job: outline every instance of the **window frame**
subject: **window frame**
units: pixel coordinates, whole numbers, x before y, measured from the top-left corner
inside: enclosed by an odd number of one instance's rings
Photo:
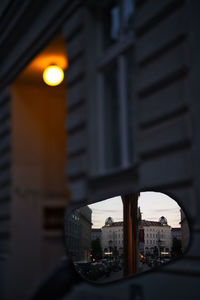
[[[133,32],[129,32],[126,36],[123,32],[122,11],[122,1],[117,1],[119,4],[120,15],[119,16],[119,40],[114,44],[110,46],[106,49],[104,49],[104,38],[103,22],[98,23],[100,36],[99,45],[99,51],[98,56],[97,67],[98,77],[99,77],[97,86],[98,94],[100,94],[101,99],[98,99],[101,106],[102,117],[101,120],[104,120],[105,109],[104,105],[105,105],[104,97],[105,93],[104,76],[103,72],[108,65],[115,61],[117,65],[118,71],[118,77],[117,79],[118,83],[117,87],[119,98],[119,138],[120,158],[120,162],[119,167],[113,167],[108,169],[106,162],[109,157],[106,159],[105,146],[103,150],[104,152],[104,159],[102,163],[103,172],[107,173],[107,172],[111,173],[115,172],[118,168],[123,169],[127,169],[130,164],[129,158],[128,143],[128,121],[126,87],[125,85],[127,81],[126,78],[126,59],[125,54],[129,49],[133,48],[134,41],[133,36]],[[105,143],[105,137],[99,142],[103,144]],[[103,11],[101,11],[101,19],[103,19]],[[102,91],[103,96],[98,92]],[[106,132],[104,127],[102,132]],[[102,135],[99,136],[102,137]]]
[[[92,146],[90,142],[89,156],[91,160],[89,168],[89,175],[92,180],[99,177],[112,175],[136,167],[138,160],[138,152],[136,148],[137,143],[136,138],[137,126],[138,122],[137,117],[137,106],[135,105],[137,100],[135,88],[133,87],[132,93],[134,96],[132,100],[134,109],[133,128],[133,141],[132,146],[134,150],[131,159],[129,155],[129,141],[128,118],[128,109],[126,91],[127,93],[126,81],[126,52],[132,48],[133,54],[133,74],[136,69],[136,65],[134,57],[134,48],[135,40],[133,31],[122,35],[120,29],[119,41],[115,43],[106,49],[103,48],[103,22],[101,22],[103,15],[103,9],[97,9],[95,15],[95,19],[90,12],[87,15],[87,22],[90,17],[87,28],[86,33],[93,36],[95,44],[91,45],[94,51],[88,51],[86,63],[88,62],[94,65],[90,69],[90,73],[88,77],[88,88],[93,91],[88,93],[89,111],[93,116],[89,122],[89,136],[92,135],[90,140],[94,142]],[[119,124],[120,158],[121,158],[119,166],[111,168],[106,167],[105,139],[104,134],[106,130],[106,126],[104,122],[104,94],[105,88],[103,76],[103,71],[112,61],[116,61],[119,70],[118,75],[118,88],[120,111]],[[122,17],[122,1],[116,1],[120,3],[120,21]],[[111,4],[109,0],[107,4]],[[92,103],[96,99],[96,103]]]

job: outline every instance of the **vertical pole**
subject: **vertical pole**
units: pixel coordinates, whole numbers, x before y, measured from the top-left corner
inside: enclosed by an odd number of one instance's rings
[[[138,241],[137,234],[138,232],[137,227],[138,229],[137,220],[137,207],[138,195],[136,194],[130,194],[132,195],[128,195],[122,196],[123,205],[124,223],[124,259],[124,276],[132,275],[136,273],[137,269],[137,245]]]

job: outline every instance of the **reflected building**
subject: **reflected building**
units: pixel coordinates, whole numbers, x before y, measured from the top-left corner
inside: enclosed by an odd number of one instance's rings
[[[171,249],[171,228],[172,227],[167,224],[167,220],[166,218],[162,216],[159,220],[160,221],[154,221],[142,220],[140,226],[143,228],[144,232],[144,254],[152,254],[157,253],[157,255],[161,255],[165,253],[169,253]]]
[[[75,261],[79,259],[80,255],[80,211],[79,209],[75,209],[69,216],[67,219],[66,226],[66,241],[68,252],[68,253],[72,258]]]
[[[181,220],[180,224],[181,224],[182,242],[182,252],[184,253],[186,250],[189,243],[190,233],[188,223],[184,213],[182,209],[180,210],[181,214]]]
[[[79,209],[80,215],[80,260],[90,261],[91,245],[91,228],[92,224],[91,220],[92,210],[87,206],[85,206]]]
[[[67,219],[66,224],[66,242],[69,255],[71,256],[74,261],[87,260],[88,262],[89,258],[90,251],[91,245],[91,216],[92,212],[90,208],[86,206],[79,209],[75,209],[70,215]]]
[[[112,218],[110,217],[106,219],[105,224],[102,228],[102,237],[101,242],[103,251],[105,255],[109,254],[110,255],[122,255],[123,253],[123,222],[114,222]]]

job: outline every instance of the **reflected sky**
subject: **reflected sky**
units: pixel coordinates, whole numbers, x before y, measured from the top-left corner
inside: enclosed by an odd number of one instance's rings
[[[180,208],[174,200],[168,196],[164,194],[156,192],[141,192],[138,201],[138,205],[142,213],[142,219],[154,221],[158,221],[161,216],[166,217],[170,226],[175,227],[180,227]],[[115,197],[113,198],[96,203],[89,206],[92,210],[92,218],[93,228],[99,228],[103,226],[107,217],[112,217],[115,222],[123,220],[123,208],[122,204],[121,197]]]

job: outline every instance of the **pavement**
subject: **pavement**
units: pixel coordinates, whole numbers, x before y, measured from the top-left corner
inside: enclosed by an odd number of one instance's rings
[[[105,276],[105,277],[100,278],[95,282],[99,283],[103,283],[112,282],[120,279],[124,277],[123,270],[123,269],[117,272],[111,272],[110,276],[108,277]],[[143,265],[142,263],[139,267],[138,273],[140,273],[145,272],[153,268],[149,267],[145,262]]]

